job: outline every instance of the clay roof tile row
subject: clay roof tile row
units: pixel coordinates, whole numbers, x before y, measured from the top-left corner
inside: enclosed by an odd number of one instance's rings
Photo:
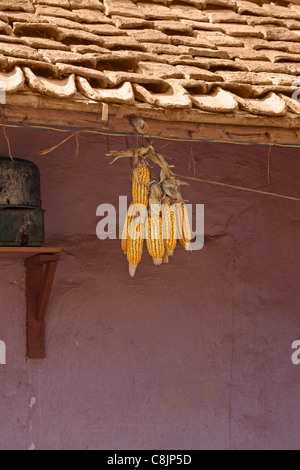
[[[245,112],[258,115],[281,116],[287,113],[300,114],[300,104],[292,98],[300,80],[300,0],[281,1],[279,6],[263,0],[157,0],[153,1],[125,0],[1,0],[0,5],[0,87],[10,93],[32,92],[62,99],[79,99],[89,101],[125,104],[134,106],[142,102],[151,107],[163,109],[195,109],[212,113],[232,113]]]

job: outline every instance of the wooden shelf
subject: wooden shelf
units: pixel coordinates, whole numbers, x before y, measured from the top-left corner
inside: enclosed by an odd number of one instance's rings
[[[58,261],[59,261],[59,255],[62,251],[62,247],[0,247],[0,259],[24,259],[24,265],[26,269],[26,301],[27,305],[26,324],[27,348],[27,357],[30,359],[40,359],[45,357],[45,329],[44,320]]]
[[[40,247],[0,247],[0,259],[23,259],[31,257],[36,255],[47,254],[49,255],[61,253],[62,249],[61,247],[49,247],[44,246]]]

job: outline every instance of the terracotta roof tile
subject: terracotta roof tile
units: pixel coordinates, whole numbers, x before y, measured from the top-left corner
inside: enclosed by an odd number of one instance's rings
[[[253,89],[253,93],[252,98],[261,98],[265,96],[266,94],[271,92],[274,93],[279,94],[283,93],[289,95],[287,96],[292,96],[295,91],[299,89],[298,88],[294,86],[280,85],[266,85],[262,86],[257,86]]]
[[[129,0],[104,0],[105,14],[108,15],[118,15],[131,17],[135,17],[144,19],[145,15],[142,10]]]
[[[157,55],[157,60],[166,62],[172,65],[192,65],[199,66],[202,68],[210,69],[209,68],[210,65],[209,62],[210,59],[203,59],[195,58],[191,55],[185,54],[187,55],[178,55],[178,56],[167,54],[161,54]]]
[[[25,79],[24,75],[22,71],[19,67],[15,67],[14,69],[9,72],[0,72],[0,87],[3,91],[3,88],[7,93],[11,93],[19,91],[23,91],[25,83]]]
[[[96,62],[96,70],[125,70],[129,72],[136,71],[138,64],[141,60],[142,52],[128,51],[118,51],[116,52],[112,51],[107,54],[94,54]]]
[[[163,32],[171,34],[180,34],[193,35],[193,30],[191,26],[178,21],[170,20],[158,20],[154,22],[154,29],[156,29]]]
[[[177,79],[178,84],[182,86],[184,88],[189,92],[195,94],[203,94],[207,93],[210,89],[211,83],[209,83],[196,79],[198,80],[192,79]]]
[[[228,59],[229,57],[228,53],[226,50],[216,49],[218,50],[205,48],[196,47],[192,48],[192,46],[189,50],[190,54],[194,56],[195,58],[200,57],[198,58],[205,57],[209,57],[223,59]]]
[[[14,36],[15,35],[9,36],[0,34],[0,43],[4,42],[5,43],[18,43],[18,44],[22,43],[22,42],[21,38]]]
[[[202,8],[203,10],[208,2],[206,1],[208,0],[184,0],[184,3],[188,5],[194,7],[192,6],[196,7],[201,10]],[[177,0],[170,0],[170,1],[166,3],[168,4],[170,3],[171,7],[173,3],[178,3]],[[227,0],[230,1],[232,0]]]
[[[70,5],[70,8],[73,10],[85,8],[93,9],[97,10],[104,11],[104,7],[102,1],[98,0],[68,0]]]
[[[285,7],[281,7],[273,4],[272,5],[265,3],[263,4],[263,8],[267,13],[268,15],[278,17],[276,18],[289,19],[299,19],[299,12],[290,9]]]
[[[144,29],[138,30],[140,29],[133,30],[135,29],[131,29],[127,31],[126,31],[128,35],[133,37],[138,41],[144,42],[165,43],[170,43],[170,39],[169,36],[160,31],[156,30],[149,29]]]
[[[199,41],[204,39],[205,40],[213,44],[218,47],[220,46],[237,47],[243,47],[244,45],[243,40],[232,37],[220,32],[198,32],[197,34],[197,38]]]
[[[296,54],[300,54],[300,45],[299,43],[283,42],[284,41],[280,42],[278,46],[281,45],[282,47],[282,48],[275,46],[274,49],[277,50],[284,50],[288,52]]]
[[[117,36],[125,35],[125,32],[115,27],[114,25],[110,24],[97,24],[93,23],[93,24],[80,23],[83,29],[94,34],[102,35],[106,35]]]
[[[201,58],[203,59],[199,59],[199,63],[206,63],[210,68],[211,69],[215,70],[219,70],[222,68],[229,70],[247,70],[247,64],[243,63],[247,61],[237,60],[233,61],[231,60],[211,58]]]
[[[297,76],[289,74],[279,73],[270,73],[268,75],[273,84],[276,85],[290,86],[297,82],[298,78]]]
[[[113,50],[123,49],[126,50],[132,50],[145,51],[146,49],[142,43],[138,41],[133,37],[123,36],[101,36],[101,40],[103,41],[103,46],[108,49]]]
[[[222,24],[222,27],[225,33],[231,36],[238,37],[244,37],[251,36],[260,38],[264,37],[260,27],[254,27],[247,25],[243,25],[232,23],[233,24],[225,23],[227,24]]]
[[[210,23],[234,23],[247,24],[247,18],[234,12],[230,10],[216,10],[211,11],[207,11],[206,14],[209,19]]]
[[[91,9],[78,9],[74,11],[79,19],[80,22],[89,23],[102,23],[113,24],[113,20],[100,12],[100,11],[95,10]]]
[[[175,80],[167,80],[170,86],[168,91],[160,93],[155,93],[149,90],[144,86],[137,84],[133,84],[133,88],[137,99],[144,101],[156,107],[176,109],[186,109],[192,107],[192,102],[188,92]]]
[[[163,5],[147,2],[143,3],[138,1],[137,5],[142,13],[143,13],[145,18],[147,19],[154,20],[162,19],[163,20],[174,20],[178,19],[178,17],[174,10],[170,9]]]
[[[208,83],[209,86],[208,91],[212,91],[217,87],[219,87],[236,95],[245,98],[253,98],[255,93],[256,85],[255,87],[249,84],[233,82],[226,82],[222,81],[224,82],[212,82]]]
[[[288,29],[295,30],[299,30],[300,28],[300,21],[298,20],[286,20],[285,19],[284,24]],[[299,18],[300,20],[300,16],[299,14]]]
[[[269,59],[273,62],[283,61],[300,62],[300,54],[292,53],[288,53],[280,51],[272,50],[265,50],[266,55],[267,54]],[[260,51],[261,52],[265,51],[262,48]]]
[[[258,72],[271,73],[275,72],[280,73],[286,73],[294,75],[300,75],[300,64],[296,64],[287,62],[278,63],[274,63],[262,61],[256,61],[252,60],[252,61],[236,59],[235,62],[239,64],[249,71]]]
[[[269,78],[268,74],[261,73],[247,72],[242,71],[230,72],[221,70],[216,72],[222,77],[225,82],[243,83],[255,85],[261,85],[272,84],[272,80]]]
[[[294,43],[287,42],[281,41],[268,41],[264,39],[253,38],[247,37],[248,38],[243,38],[243,42],[244,46],[245,47],[249,49],[258,50],[262,49],[281,50],[286,51],[289,44],[290,45],[294,45]]]
[[[33,0],[33,2],[34,6],[43,5],[59,7],[65,8],[69,8],[70,6],[70,1],[68,0]]]
[[[175,45],[182,45],[194,47],[199,47],[216,48],[216,46],[213,41],[209,41],[209,39],[207,39],[205,35],[199,36],[201,35],[197,35],[197,37],[181,36],[174,35],[170,37],[170,39],[171,43]]]
[[[134,104],[134,95],[131,83],[129,82],[124,82],[120,87],[112,88],[107,88],[93,87],[85,78],[78,76],[77,79],[77,84],[80,91],[88,98],[92,100],[106,102],[111,103],[130,104]]]
[[[185,109],[196,108],[202,112],[227,113],[245,112],[270,116],[279,116],[289,113],[300,114],[299,106],[290,98],[297,87],[297,81],[300,76],[300,4],[289,4],[283,1],[275,5],[263,0],[133,0],[1,0],[0,8],[0,85],[10,93],[32,92],[63,99],[78,98],[82,100],[126,104],[169,109]]]
[[[219,74],[214,73],[207,70],[192,66],[181,65],[177,65],[176,68],[183,74],[186,79],[193,79],[206,81],[210,82],[213,81],[217,82],[218,81],[223,81],[223,77]]]
[[[292,1],[294,0],[289,0],[292,2],[288,4],[289,8],[300,13],[300,2],[298,0]]]
[[[169,44],[161,43],[143,43],[144,48],[145,47],[146,51],[156,54],[176,54],[174,55],[190,54],[190,47],[181,45],[177,46]]]
[[[12,33],[12,28],[7,23],[0,20],[0,32],[8,35]]]
[[[64,28],[76,29],[80,29],[85,30],[84,26],[80,23],[66,18],[61,17],[44,15],[40,15],[39,18],[45,23],[49,23],[49,24],[58,26]]]
[[[63,43],[68,44],[72,44],[72,42],[83,42],[84,44],[88,43],[91,44],[95,44],[101,46],[103,45],[103,40],[102,36],[96,35],[92,33],[88,32],[84,30],[64,28],[59,28],[58,30],[59,34],[59,38]]]
[[[120,30],[111,24],[101,23],[99,24],[78,22],[63,18],[59,17],[54,17],[41,15],[40,18],[49,23],[54,24],[62,28],[71,29],[76,30],[77,29],[89,32],[93,34],[104,35],[117,35],[117,36],[126,34],[121,30]]]
[[[40,5],[35,8],[35,13],[40,16],[58,17],[68,19],[74,21],[79,22],[79,16],[74,12],[65,8],[48,6],[44,5]]]
[[[232,59],[238,58],[242,59],[251,60],[270,60],[269,55],[270,55],[270,51],[261,49],[257,51],[257,50],[252,49],[244,47],[220,47],[219,49],[226,52],[229,58]]]
[[[47,77],[39,76],[35,75],[30,68],[24,66],[23,71],[25,75],[26,81],[29,85],[31,89],[37,93],[45,94],[46,95],[57,98],[71,98],[77,91],[75,83],[75,78],[74,74],[69,75],[67,78],[61,79],[45,78]]]
[[[56,50],[54,51],[46,49],[39,49],[39,55],[43,57],[47,62],[51,62],[55,64],[59,62],[75,64],[81,64],[84,66],[89,66],[92,68],[96,66],[96,58],[97,60],[96,54],[87,53],[83,54],[76,53],[69,51],[60,51]]]
[[[7,56],[17,57],[36,60],[42,60],[43,58],[41,53],[40,53],[35,49],[31,47],[19,44],[15,44],[1,43],[0,46],[0,54]]]
[[[138,55],[139,59],[138,58],[138,63],[142,61],[152,61],[162,63],[168,63],[167,57],[172,57],[172,55],[170,54],[161,54],[153,53],[149,51],[146,52],[138,51]],[[148,43],[147,43],[145,44],[150,44]]]
[[[218,31],[225,32],[222,28],[222,24],[221,23],[215,24],[207,22],[190,20],[186,19],[180,19],[181,22],[190,26],[194,29],[195,33],[197,30],[204,31]]]
[[[71,44],[71,45],[67,47],[67,49],[72,51],[72,52],[84,54],[87,53],[107,54],[111,51],[103,47],[99,46],[95,44],[85,44],[77,45]]]
[[[59,76],[67,76],[71,74],[75,74],[77,76],[81,76],[88,79],[92,79],[98,82],[100,87],[107,87],[109,80],[106,74],[103,72],[89,68],[62,63],[57,63],[56,66]]]
[[[13,27],[13,31],[14,35],[18,36],[39,37],[44,37],[57,39],[59,35],[59,30],[57,26],[49,23],[31,23],[15,22]]]
[[[272,92],[270,92],[261,99],[245,99],[238,97],[237,98],[240,108],[252,114],[261,115],[280,116],[285,114],[287,108],[284,100],[282,100],[279,96]]]
[[[205,7],[207,7],[209,9],[211,5],[225,7],[231,9],[235,8],[236,4],[235,0],[206,0],[205,3]]]
[[[116,15],[112,15],[111,18],[116,27],[120,29],[134,28],[153,28],[154,26],[154,22],[139,18],[133,17],[127,17]]]
[[[278,18],[262,16],[259,17],[255,16],[249,16],[243,15],[248,25],[252,26],[268,24],[276,25],[284,27],[287,26],[287,22],[279,19]],[[295,20],[290,20],[293,21]]]
[[[186,5],[182,5],[180,4],[172,5],[171,3],[170,7],[171,11],[175,14],[177,18],[181,19],[185,19],[203,22],[205,22],[209,21],[209,20],[206,14],[202,11],[197,8]]]
[[[23,23],[32,22],[37,23],[45,21],[39,16],[34,13],[30,13],[22,11],[1,11],[0,9],[0,19],[8,23],[9,22],[11,23],[16,21],[17,22],[25,22]]]
[[[169,87],[168,83],[164,80],[150,75],[149,74],[145,75],[141,73],[133,73],[118,71],[108,71],[104,74],[108,79],[110,88],[119,85],[124,82],[137,83],[142,84],[155,85],[157,89],[159,89],[162,91],[167,91]]]
[[[274,28],[274,27],[270,25],[271,26],[264,26],[260,27],[260,31],[261,31],[265,39],[270,40],[282,41],[286,41],[299,42],[300,40],[300,36],[287,28],[280,27]]]
[[[236,5],[238,14],[242,14],[243,13],[256,15],[261,16],[273,16],[273,14],[264,9],[260,6],[255,3],[257,2],[253,2],[241,0],[235,0]]]
[[[7,69],[10,70],[16,66],[24,67],[28,67],[35,73],[39,75],[50,77],[58,77],[58,71],[57,67],[53,64],[48,62],[43,61],[39,61],[31,59],[27,59],[19,57],[7,57]],[[0,66],[1,64],[1,56],[0,58]]]
[[[219,112],[230,113],[235,112],[238,108],[238,103],[236,98],[233,94],[226,91],[218,87],[211,93],[206,95],[192,95],[191,97],[193,102],[196,106],[202,110],[210,112]]]
[[[183,72],[179,69],[171,65],[167,64],[163,64],[155,62],[149,62],[151,61],[144,62],[140,62],[138,67],[137,72],[142,74],[162,78],[183,78],[184,76]]]
[[[2,0],[0,3],[0,10],[10,10],[21,11],[30,12],[28,13],[34,12],[34,8],[32,2],[28,0]]]
[[[67,46],[59,41],[51,40],[53,39],[35,37],[21,36],[18,40],[25,45],[34,48],[39,48],[55,50],[69,50],[68,46]]]

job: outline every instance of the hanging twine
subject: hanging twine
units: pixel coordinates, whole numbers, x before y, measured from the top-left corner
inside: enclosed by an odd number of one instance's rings
[[[58,144],[51,147],[50,148],[39,151],[39,155],[43,156],[48,154],[54,151],[66,142],[72,138],[75,137],[75,146],[76,144],[75,152],[75,156],[76,158],[79,154],[79,147],[78,132],[73,132],[71,135],[64,139]]]
[[[222,186],[239,190],[251,192],[266,195],[276,197],[287,199],[295,201],[300,201],[300,198],[284,195],[277,193],[268,192],[260,190],[232,185],[228,184],[200,178],[186,176],[184,175],[177,175],[179,174],[175,175],[181,178],[195,181],[207,183],[209,184]]]

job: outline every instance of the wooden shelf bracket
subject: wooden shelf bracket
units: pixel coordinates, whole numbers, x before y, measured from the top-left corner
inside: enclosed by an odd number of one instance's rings
[[[26,271],[26,294],[27,310],[26,321],[27,357],[30,359],[40,359],[45,358],[45,329],[44,320],[47,307],[59,257],[57,254],[42,254],[33,256],[24,260]]]

